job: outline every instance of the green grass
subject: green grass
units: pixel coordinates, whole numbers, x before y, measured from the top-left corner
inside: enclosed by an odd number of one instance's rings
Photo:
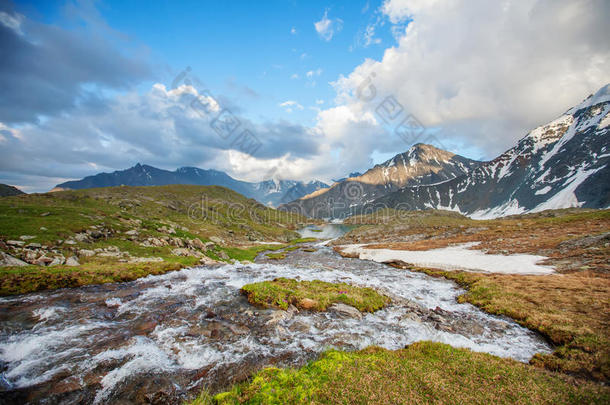
[[[275,308],[286,309],[291,305],[302,308],[324,311],[333,303],[343,303],[354,307],[363,312],[373,312],[382,308],[390,302],[389,298],[370,288],[352,286],[345,283],[330,283],[317,280],[311,281],[300,281],[284,278],[278,278],[271,281],[259,282],[243,286],[241,290],[247,297],[249,302],[254,305],[267,308],[271,307]],[[313,300],[306,304],[304,299]]]
[[[255,374],[249,381],[235,386],[229,391],[216,395],[213,400],[220,404],[421,404],[427,403],[448,404],[606,404],[610,399],[608,388],[596,384],[574,381],[560,374],[543,371],[515,361],[464,349],[457,349],[445,344],[428,342],[417,342],[401,350],[391,351],[374,347],[355,352],[329,351],[319,359],[299,369],[289,369],[267,368]]]
[[[73,254],[68,246],[59,244],[57,240],[66,240],[95,226],[110,232],[110,236],[91,243],[77,243],[74,247],[81,249],[92,249],[113,246],[136,257],[161,257],[165,262],[134,266],[110,260],[85,261],[79,268],[66,268],[62,266],[53,269],[31,266],[20,268],[0,268],[2,283],[0,294],[16,294],[54,288],[94,283],[130,280],[137,276],[144,276],[195,264],[196,259],[176,257],[171,254],[172,247],[144,247],[126,238],[123,232],[137,228],[141,239],[166,235],[157,230],[164,226],[175,230],[171,237],[196,239],[206,242],[215,236],[226,241],[205,254],[219,261],[223,250],[230,260],[251,261],[262,251],[281,249],[303,241],[294,230],[298,224],[307,221],[302,216],[271,209],[226,188],[215,186],[172,185],[150,187],[119,187],[66,191],[54,193],[21,195],[0,198],[0,241],[18,239],[22,235],[32,235],[36,238],[27,241],[54,247],[67,257]],[[247,247],[253,234],[258,239],[286,242],[282,245],[259,245]],[[123,274],[117,275],[108,271],[112,264]],[[99,277],[93,274],[98,269]]]
[[[531,363],[556,371],[560,371],[585,378],[608,382],[610,378],[610,329],[608,325],[610,286],[606,275],[593,273],[571,273],[558,276],[531,276],[451,272],[422,268],[413,268],[429,275],[451,279],[467,289],[466,293],[458,298],[458,302],[467,302],[477,306],[489,313],[507,316],[515,320],[523,326],[539,332],[557,346],[554,353],[534,356]]]
[[[78,267],[57,266],[49,267],[30,266],[18,267],[0,267],[0,295],[15,295],[51,289],[79,287],[85,285],[132,281],[136,279],[150,275],[160,275],[170,271],[174,271],[186,266],[193,265],[197,263],[193,258],[181,257],[173,261],[142,263],[123,263],[110,260],[95,259]]]

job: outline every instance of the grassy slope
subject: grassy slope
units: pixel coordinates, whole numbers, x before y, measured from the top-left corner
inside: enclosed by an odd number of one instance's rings
[[[454,213],[431,211],[421,213],[388,211],[359,218],[352,218],[350,222],[368,224],[354,230],[335,243],[373,242],[375,247],[417,250],[446,246],[450,244],[477,241],[482,242],[478,247],[492,253],[508,254],[517,253],[532,253],[549,256],[548,264],[556,265],[561,275],[531,276],[448,272],[431,269],[415,269],[433,275],[453,279],[469,290],[460,300],[474,304],[491,313],[509,316],[523,325],[548,337],[558,348],[553,354],[535,357],[532,362],[548,368],[602,381],[610,381],[610,266],[610,248],[606,241],[584,246],[574,243],[589,235],[596,235],[610,231],[610,210],[586,210],[570,209],[485,221],[474,221]],[[398,243],[396,240],[408,240],[411,236],[414,240]]]
[[[358,352],[348,353],[336,351],[327,352],[322,358],[298,370],[270,368],[262,370],[246,383],[233,387],[231,391],[217,395],[213,400],[219,403],[286,404],[336,403],[349,404],[415,404],[419,403],[506,404],[518,403],[527,404],[557,404],[606,403],[610,398],[607,388],[591,383],[574,384],[565,376],[536,369],[509,359],[505,359],[464,349],[456,349],[444,344],[427,342],[418,342],[401,350],[393,351],[372,347]],[[200,398],[200,403],[212,403],[208,396]]]
[[[389,299],[370,288],[357,287],[344,283],[330,283],[317,280],[309,281],[300,281],[284,278],[278,278],[274,280],[244,285],[241,290],[247,297],[251,304],[267,308],[274,308],[287,309],[289,305],[294,305],[298,308],[303,308],[324,311],[334,303],[343,303],[354,307],[363,312],[373,312],[382,308],[389,303]],[[313,300],[308,305],[304,305],[303,299]]]
[[[92,226],[99,226],[112,231],[112,236],[89,243],[79,243],[73,247],[88,249],[116,246],[121,250],[140,257],[161,257],[165,261],[134,264],[96,257],[82,259],[80,267],[57,266],[50,268],[36,266],[0,268],[0,295],[30,292],[48,288],[57,288],[96,283],[131,280],[149,274],[158,274],[197,263],[194,257],[181,257],[172,255],[170,246],[156,247],[144,247],[125,238],[124,232],[135,228],[139,230],[140,238],[165,236],[158,228],[174,226],[176,233],[170,236],[191,239],[198,238],[205,242],[216,236],[226,241],[206,254],[219,261],[223,251],[230,259],[251,260],[262,250],[279,249],[282,245],[251,245],[247,237],[253,235],[258,239],[287,242],[299,236],[292,230],[305,219],[292,214],[273,210],[226,188],[215,186],[172,185],[155,187],[118,187],[80,190],[0,198],[0,240],[13,240],[22,235],[32,235],[36,238],[27,241],[55,247],[67,257],[72,254],[69,246],[58,244],[58,240],[68,239]]]

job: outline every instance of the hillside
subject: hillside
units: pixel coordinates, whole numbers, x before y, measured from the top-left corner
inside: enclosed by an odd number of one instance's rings
[[[72,274],[65,280],[43,279],[51,273],[85,272],[97,282],[125,280],[199,263],[211,264],[217,261],[252,260],[257,251],[282,245],[264,245],[268,243],[285,243],[298,237],[294,230],[302,217],[268,208],[231,190],[216,186],[173,185],[150,187],[115,187],[23,195],[3,198],[0,202],[0,248],[3,257],[1,262],[3,274],[0,292],[4,294],[64,286],[68,283],[89,283],[80,276]]]
[[[24,194],[24,192],[23,192],[17,188],[16,187],[5,184],[0,184],[0,197],[2,197],[18,195]]]

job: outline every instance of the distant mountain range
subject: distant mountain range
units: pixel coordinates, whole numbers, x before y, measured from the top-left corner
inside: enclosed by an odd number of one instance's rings
[[[20,195],[25,193],[17,188],[16,187],[5,184],[0,184],[0,197],[11,196]]]
[[[560,208],[576,207],[605,208],[610,206],[610,85],[606,85],[596,93],[555,120],[531,131],[513,147],[495,159],[487,162],[478,162],[426,145],[419,144],[359,176],[347,178],[328,189],[320,190],[290,203],[282,205],[280,209],[297,211],[308,216],[338,218],[361,213],[369,213],[381,207],[399,208],[408,210],[435,209],[453,210],[475,218],[488,218]]]
[[[329,186],[323,182],[317,181],[304,182],[293,180],[267,180],[255,183],[240,181],[233,178],[221,171],[213,170],[206,170],[193,167],[183,167],[173,171],[169,171],[138,163],[131,168],[110,173],[101,173],[78,180],[65,182],[57,185],[52,191],[57,191],[69,189],[78,189],[119,186],[123,185],[130,186],[153,186],[175,184],[208,185],[216,185],[226,187],[269,206],[275,207],[283,203],[288,202]]]

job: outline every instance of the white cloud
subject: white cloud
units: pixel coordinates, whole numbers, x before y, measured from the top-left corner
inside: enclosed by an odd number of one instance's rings
[[[293,80],[299,79],[299,75],[296,73],[293,74],[289,77]]]
[[[382,43],[380,38],[375,38],[375,28],[376,28],[375,24],[369,24],[366,28],[362,38],[363,46],[366,47],[370,46],[372,44],[378,44]]]
[[[581,3],[565,0],[521,0],[517,2],[499,2],[483,0],[437,0],[433,1],[391,0],[384,3],[382,9],[394,23],[413,17],[395,47],[387,48],[381,61],[367,60],[346,77],[342,77],[334,84],[338,93],[337,102],[354,111],[372,111],[387,96],[392,95],[427,127],[441,127],[452,142],[473,145],[491,157],[509,147],[529,130],[552,119],[610,81],[610,42],[610,26],[606,21],[610,11],[610,2],[590,0],[584,8]],[[355,95],[357,89],[373,72],[377,98],[370,102],[359,100]]]
[[[290,31],[290,32],[292,35],[296,35],[297,33],[297,31],[295,27],[292,27]]]
[[[283,108],[286,112],[291,113],[296,109],[297,110],[303,110],[304,108],[302,105],[297,102],[292,100],[288,100],[279,104],[279,106]]]
[[[318,99],[315,101],[317,105],[325,104],[323,103],[326,102],[322,99]]]
[[[311,78],[315,77],[320,76],[323,71],[321,68],[319,68],[315,70],[311,70],[307,72],[306,73],[306,77],[311,79]]]
[[[25,18],[23,15],[16,13],[12,15],[4,11],[0,11],[0,24],[1,24],[11,29],[17,33],[21,35],[23,34],[21,30],[21,26]]]
[[[322,39],[326,41],[330,41],[336,33],[340,32],[343,26],[343,22],[340,18],[334,19],[328,18],[328,9],[326,9],[324,15],[320,21],[314,23],[314,26],[318,34]]]

